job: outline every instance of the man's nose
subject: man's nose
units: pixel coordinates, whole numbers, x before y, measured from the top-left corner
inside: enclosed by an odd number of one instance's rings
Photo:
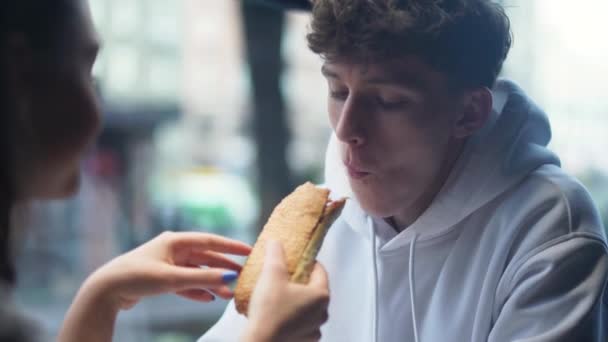
[[[365,121],[366,117],[364,104],[360,100],[350,95],[342,107],[338,122],[335,131],[337,138],[343,142],[353,146],[359,146],[364,144],[366,140],[365,135],[366,125]]]

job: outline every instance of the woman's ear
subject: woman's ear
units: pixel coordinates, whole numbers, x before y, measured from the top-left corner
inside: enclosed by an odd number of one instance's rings
[[[473,90],[467,91],[464,97],[464,101],[461,114],[454,126],[454,137],[461,139],[471,136],[485,124],[491,112],[493,103],[492,94],[488,88],[484,87],[480,87]]]

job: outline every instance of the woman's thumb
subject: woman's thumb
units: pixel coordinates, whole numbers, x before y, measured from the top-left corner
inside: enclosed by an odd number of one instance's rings
[[[263,269],[262,274],[266,276],[277,277],[284,279],[288,279],[289,275],[287,269],[284,252],[281,243],[277,240],[267,240],[265,247],[265,253]]]
[[[316,262],[310,277],[309,285],[322,289],[329,290],[329,281],[327,272],[323,266],[318,262]]]

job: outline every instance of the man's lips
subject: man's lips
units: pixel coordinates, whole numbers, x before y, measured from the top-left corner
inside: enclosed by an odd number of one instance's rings
[[[349,176],[354,179],[361,179],[366,177],[370,175],[371,173],[362,169],[362,168],[353,165],[353,164],[349,163],[345,163],[345,167]]]

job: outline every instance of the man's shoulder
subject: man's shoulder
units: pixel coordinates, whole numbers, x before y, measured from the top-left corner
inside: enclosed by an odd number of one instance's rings
[[[606,242],[605,232],[597,209],[589,193],[579,181],[555,165],[545,165],[532,172],[516,186],[502,196],[497,205],[497,214],[509,220],[504,220],[510,228],[504,227],[503,235],[527,237],[519,242],[524,245],[531,243],[530,247],[546,244],[575,237],[583,237]]]
[[[491,215],[489,223],[485,228],[494,243],[493,247],[496,255],[504,256],[504,274],[509,274],[503,279],[511,279],[514,273],[521,269],[521,266],[540,256],[557,260],[561,258],[585,258],[590,251],[603,250],[605,254],[608,249],[604,230],[597,209],[585,187],[575,178],[569,175],[557,166],[545,165],[532,172],[515,186],[494,201],[493,206],[486,211],[487,215]]]

